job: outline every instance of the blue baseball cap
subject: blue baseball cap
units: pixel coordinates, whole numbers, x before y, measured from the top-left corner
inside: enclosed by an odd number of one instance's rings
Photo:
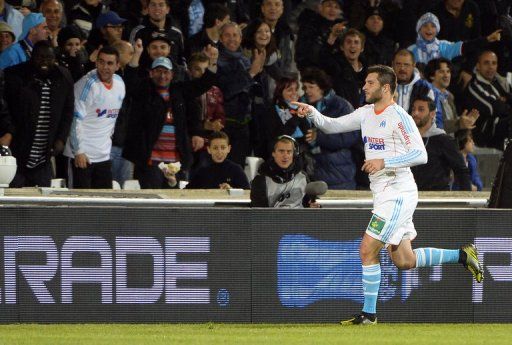
[[[126,19],[120,17],[116,12],[112,11],[108,11],[99,15],[95,23],[97,28],[102,28],[108,25],[118,25],[122,24],[127,21],[126,20]]]
[[[158,67],[163,67],[169,70],[172,70],[172,64],[169,58],[165,57],[160,57],[156,59],[152,62],[151,69],[154,69]]]
[[[22,33],[20,37],[20,39],[24,39],[29,33],[30,29],[31,29],[45,22],[46,20],[44,16],[40,13],[30,13],[24,17],[22,24]]]

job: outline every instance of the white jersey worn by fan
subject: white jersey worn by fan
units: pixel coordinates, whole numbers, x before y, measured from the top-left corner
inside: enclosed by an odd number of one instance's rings
[[[376,239],[388,244],[398,245],[402,239],[414,239],[416,235],[412,217],[418,201],[417,184],[409,167],[427,163],[427,154],[421,136],[413,119],[406,111],[394,102],[377,115],[373,104],[364,106],[347,115],[333,119],[322,115],[314,108],[308,116],[320,130],[328,134],[361,130],[365,151],[366,160],[375,159],[384,159],[385,168],[379,172],[369,175],[374,204],[373,215],[367,228],[366,233]]]
[[[100,81],[96,69],[91,71],[75,83],[74,90],[75,99],[74,108],[74,116],[69,137],[65,147],[64,155],[73,159],[76,154],[85,153],[91,163],[97,163],[109,160],[112,143],[111,137],[114,129],[116,120],[120,111],[125,94],[125,85],[120,76],[114,74],[112,86],[108,88]]]

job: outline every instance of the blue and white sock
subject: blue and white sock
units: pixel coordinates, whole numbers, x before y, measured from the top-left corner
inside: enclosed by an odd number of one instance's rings
[[[460,252],[458,249],[454,250],[443,249],[433,248],[418,248],[413,250],[416,255],[416,267],[427,267],[434,266],[446,263],[458,263]]]
[[[375,265],[362,266],[362,279],[364,295],[364,303],[362,311],[366,313],[375,314],[376,312],[376,306],[378,294],[380,286],[381,276],[381,269],[380,264],[373,264]]]

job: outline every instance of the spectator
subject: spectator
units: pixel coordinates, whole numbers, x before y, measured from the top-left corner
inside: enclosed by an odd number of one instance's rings
[[[397,24],[396,33],[394,38],[399,44],[399,48],[406,48],[416,41],[417,34],[415,29],[418,19],[425,13],[431,11],[434,6],[443,1],[444,0],[408,0],[402,2],[402,7],[396,19]]]
[[[356,189],[356,164],[353,159],[351,149],[359,144],[362,146],[360,131],[355,131],[344,133],[326,134],[320,131],[314,130],[309,130],[306,134],[305,140],[309,143],[311,152],[315,159],[314,180],[318,180],[325,181],[330,189]],[[344,99],[336,95],[332,89],[330,81],[325,72],[315,68],[305,70],[302,74],[302,85],[303,83],[305,101],[327,116],[334,118],[341,117],[354,111],[353,107]]]
[[[367,16],[368,13],[376,10],[387,24],[385,29],[386,35],[393,36],[396,30],[395,26],[396,20],[399,16],[399,8],[394,0],[381,0],[377,1],[373,0],[360,0],[351,2],[349,14],[349,21],[350,27],[360,30],[364,27]]]
[[[115,73],[119,68],[119,53],[114,49],[108,46],[100,49],[96,63],[96,68],[88,73],[77,82],[74,87],[75,97],[75,108],[70,137],[66,145],[65,155],[71,159],[73,173],[71,185],[75,188],[97,188],[108,189],[112,188],[112,177],[110,155],[112,143],[111,137],[125,94],[125,85],[122,79]]]
[[[53,47],[58,47],[57,37],[62,25],[64,13],[63,7],[62,3],[58,0],[45,0],[41,2],[40,11],[46,19],[48,26],[49,33],[49,37],[52,42]]]
[[[229,10],[228,8],[220,4],[212,4],[206,8],[204,19],[204,26],[201,31],[191,36],[186,42],[186,56],[188,60],[192,54],[196,52],[200,52],[209,45],[211,45],[218,48],[220,33],[220,29],[222,26],[230,21]]]
[[[168,163],[181,162],[180,178],[185,180],[192,164],[192,149],[199,150],[205,141],[194,131],[201,128],[199,118],[194,117],[195,113],[190,113],[187,104],[211,88],[215,80],[215,75],[210,71],[215,71],[218,51],[210,46],[207,53],[210,60],[210,66],[201,79],[190,81],[172,83],[173,74],[171,61],[163,56],[154,61],[150,73],[150,78],[143,82],[134,90],[123,156],[134,164],[134,177],[139,180],[141,187],[154,189],[169,188],[167,179],[157,165],[161,162]],[[192,135],[192,148],[191,143],[189,135]]]
[[[279,57],[274,37],[272,35],[270,26],[260,18],[256,18],[246,27],[242,43],[244,55],[254,61],[258,53],[264,54],[265,58],[264,66],[259,73],[253,76],[254,83],[252,87],[252,94],[253,98],[252,107],[252,118],[250,124],[251,146],[255,156],[263,157],[266,152],[266,143],[261,136],[263,119],[270,103],[275,85],[275,80],[280,79],[282,72],[278,66]]]
[[[452,42],[437,39],[441,28],[438,18],[433,14],[429,12],[423,15],[418,21],[416,28],[418,34],[416,44],[409,46],[408,49],[413,52],[416,62],[424,64],[428,63],[432,59],[442,57],[446,58],[450,60],[460,55],[478,51],[482,47],[490,43],[500,40],[500,30],[495,31],[486,37],[479,37],[473,40]]]
[[[56,50],[57,52],[57,63],[61,66],[66,67],[70,72],[74,81],[78,81],[85,73],[85,65],[82,63],[83,57],[86,54],[82,44],[83,35],[80,29],[74,25],[64,27],[60,30],[57,38],[58,46]]]
[[[90,32],[86,45],[86,49],[89,54],[103,46],[111,45],[122,38],[123,30],[123,25],[126,21],[126,19],[122,18],[114,11],[109,11],[100,14],[96,19],[95,26]]]
[[[69,73],[66,69],[55,64],[55,55],[51,46],[47,41],[35,43],[32,56],[28,61],[9,68],[5,70],[6,89],[6,98],[10,113],[0,123],[7,123],[7,132],[1,136],[0,143],[4,145],[10,145],[13,153],[17,160],[18,169],[15,177],[10,186],[15,187],[34,186],[49,187],[52,176],[50,157],[62,152],[68,135],[72,119],[74,98],[72,90],[73,82]]]
[[[431,81],[436,98],[441,105],[442,115],[442,126],[448,134],[452,134],[461,129],[472,129],[475,127],[475,123],[479,116],[478,110],[474,109],[468,112],[468,109],[464,110],[460,117],[458,115],[453,94],[448,89],[451,79],[451,70],[452,66],[450,61],[444,58],[439,58],[430,60],[427,65],[425,71],[425,75],[428,80]],[[436,117],[436,124],[438,120]]]
[[[283,0],[263,0],[261,3],[261,14],[263,21],[269,25],[273,36],[275,38],[277,50],[279,54],[278,66],[282,72],[290,72],[295,71],[293,55],[293,47],[294,35],[283,14],[284,7]]]
[[[362,32],[365,36],[364,52],[363,53],[365,60],[368,66],[379,64],[386,65],[391,65],[391,63],[395,49],[395,44],[393,40],[389,38],[383,30],[385,26],[384,17],[380,10],[374,9],[369,12],[368,11]]]
[[[242,39],[242,34],[238,25],[234,23],[227,23],[221,29],[221,34],[220,38],[221,44],[219,51],[218,85],[224,96],[224,107],[226,115],[226,125],[224,130],[231,140],[232,148],[230,155],[230,159],[243,167],[245,164],[245,158],[250,152],[249,127],[249,123],[251,119],[251,89],[254,83],[253,78],[262,71],[266,58],[265,53],[255,49],[252,62],[248,58],[244,56],[240,47]]]
[[[186,188],[189,189],[229,189],[234,188],[249,189],[249,183],[243,169],[237,164],[227,159],[231,146],[229,142],[229,137],[223,132],[215,132],[211,133],[208,139],[207,151],[211,158],[209,165],[201,168],[194,174]]]
[[[21,35],[23,30],[23,24],[24,16],[17,10],[9,4],[4,1],[6,0],[0,0],[0,21],[5,22],[11,27],[15,37],[14,42],[18,39],[22,39]]]
[[[415,61],[412,52],[403,49],[396,52],[393,59],[392,66],[397,78],[396,101],[403,109],[410,113],[413,100],[421,96],[427,96],[433,100],[435,100],[435,96],[431,84],[427,81],[421,78],[420,72],[415,67]],[[442,129],[442,118],[441,105],[437,103],[436,106],[437,111],[436,116],[436,123]]]
[[[481,178],[478,171],[478,166],[476,157],[473,155],[474,149],[474,142],[472,137],[471,130],[465,129],[458,131],[455,136],[458,144],[459,149],[469,170],[471,181],[471,191],[482,191],[483,185]],[[453,184],[452,190],[458,190],[459,186],[457,184]]]
[[[40,41],[47,40],[48,38],[48,27],[45,19],[43,15],[38,13],[29,13],[23,20],[23,31],[21,35],[22,38],[16,43],[12,45],[0,54],[0,68],[2,69],[19,64],[28,60],[32,50],[33,45]]]
[[[136,40],[140,38],[144,47],[148,46],[150,40],[154,37],[153,33],[164,35],[168,38],[170,45],[170,57],[174,64],[184,65],[184,45],[183,36],[180,30],[175,27],[169,14],[171,9],[170,7],[169,0],[149,0],[148,5],[148,15],[143,20],[141,24],[133,29],[130,35],[130,42],[133,46]],[[143,56],[143,60],[147,57]]]
[[[365,81],[367,66],[361,55],[364,49],[365,43],[365,36],[360,32],[355,29],[348,29],[341,38],[339,49],[325,59],[325,70],[333,77],[334,83],[334,89],[336,94],[348,100],[353,107],[358,107],[364,103],[364,97],[362,89]]]
[[[224,100],[222,92],[217,86],[212,86],[207,92],[198,97],[198,100],[201,106],[201,114],[200,119],[204,133],[203,137],[205,138],[215,132],[221,131],[225,125],[225,121]],[[208,56],[204,53],[193,53],[188,64],[191,80],[200,79],[204,74],[210,63]],[[203,167],[208,160],[206,148],[195,152],[194,167],[192,168]]]
[[[451,171],[453,171],[456,183],[460,186],[460,190],[471,190],[469,171],[455,142],[444,130],[433,126],[436,108],[434,102],[428,97],[423,96],[416,98],[413,102],[411,114],[422,137],[427,151],[428,158],[428,162],[424,165],[415,166],[411,168],[419,191],[450,190],[451,181],[450,180]]]
[[[307,119],[292,115],[293,107],[290,103],[299,100],[298,88],[299,82],[296,75],[290,75],[282,78],[278,81],[274,93],[273,102],[269,110],[263,120],[263,132],[259,134],[266,139],[267,147],[267,151],[263,158],[270,157],[273,150],[275,138],[281,135],[287,135],[292,137],[297,141],[304,170],[307,176],[313,176],[314,172],[314,159],[309,151],[309,145],[305,139],[307,134],[312,132],[311,125]]]
[[[477,4],[472,0],[444,0],[432,9],[432,13],[436,15],[439,20],[440,25],[443,29],[438,38],[453,42],[462,41],[479,38],[481,35],[481,30],[480,11]]]
[[[309,67],[316,67],[323,68],[322,58],[331,50],[337,40],[342,34],[345,28],[341,15],[342,13],[340,1],[332,0],[322,0],[317,13],[309,9],[305,9],[298,18],[299,30],[296,44],[295,59],[299,70]]]
[[[80,0],[79,3],[74,6],[73,7],[68,17],[68,23],[73,24],[79,27],[82,31],[85,38],[88,38],[90,33],[94,26],[98,17],[109,10],[108,6],[102,4],[101,0]]]
[[[230,17],[232,22],[237,23],[243,27],[246,26],[250,19],[248,4],[251,0],[203,0],[206,6],[214,3],[218,3],[228,8],[230,12]],[[180,0],[172,0],[175,1],[182,1]]]
[[[15,41],[16,40],[14,31],[12,29],[8,24],[4,22],[0,22],[0,53],[2,52],[12,45]]]
[[[468,109],[476,108],[481,115],[475,123],[476,127],[473,131],[474,139],[476,144],[481,147],[493,147],[504,151],[504,142],[506,138],[511,138],[512,106],[512,99],[511,86],[506,79],[497,73],[498,65],[497,55],[491,51],[484,51],[479,56],[474,75],[465,92],[464,101],[465,107]]]
[[[293,138],[284,135],[277,138],[272,154],[272,158],[262,164],[258,170],[258,174],[251,183],[251,190],[250,195],[251,203],[251,207],[295,208],[312,207],[319,207],[318,204],[310,204],[310,200],[305,194],[305,190],[307,183],[307,177],[301,170],[301,166],[297,158],[299,152],[297,144]]]

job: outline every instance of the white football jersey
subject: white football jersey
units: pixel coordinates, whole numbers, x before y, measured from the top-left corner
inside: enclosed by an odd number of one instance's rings
[[[125,85],[121,77],[114,74],[112,87],[108,89],[101,81],[95,68],[75,83],[74,90],[75,99],[74,108],[74,116],[69,137],[64,154],[69,157],[74,158],[75,154],[85,153],[89,159],[91,163],[101,162],[109,160],[112,142],[111,139],[115,125],[125,94]]]
[[[382,191],[389,183],[396,186],[397,182],[403,190],[417,188],[410,167],[412,166],[427,163],[427,154],[421,136],[413,119],[406,111],[397,104],[393,103],[378,114],[375,112],[373,104],[360,107],[352,113],[338,118],[332,118],[324,116],[315,109],[308,116],[320,130],[328,134],[360,130],[364,144],[366,160],[375,159],[384,159],[385,168],[377,173],[369,175],[372,191],[377,192]]]

